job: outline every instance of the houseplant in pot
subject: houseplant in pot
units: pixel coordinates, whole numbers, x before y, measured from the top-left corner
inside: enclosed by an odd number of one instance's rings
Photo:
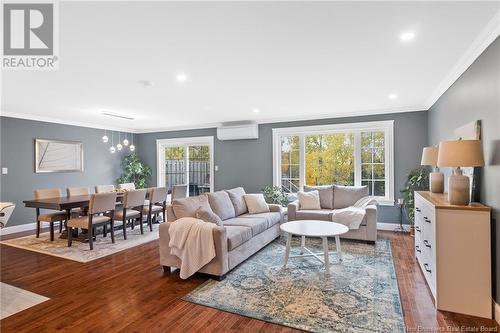
[[[117,183],[134,183],[136,188],[145,188],[148,186],[151,176],[152,171],[150,167],[142,163],[138,156],[134,152],[124,157],[121,164],[123,171],[122,175],[117,179]]]
[[[281,187],[270,185],[266,185],[262,190],[262,192],[264,196],[266,202],[270,204],[277,204],[281,206],[285,206],[288,204],[288,200],[287,196]]]
[[[404,200],[402,205],[405,216],[407,220],[410,225],[410,231],[413,236],[414,234],[414,191],[424,191],[429,189],[429,177],[430,171],[429,167],[422,166],[411,170],[408,174],[404,189],[401,191]]]

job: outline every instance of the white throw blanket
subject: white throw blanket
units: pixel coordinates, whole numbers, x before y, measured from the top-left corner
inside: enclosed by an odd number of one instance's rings
[[[194,218],[186,217],[177,220],[169,226],[169,230],[171,254],[176,256],[181,260],[180,275],[181,279],[186,279],[195,273],[201,268],[211,261],[216,255],[213,234],[213,229],[217,225]]]
[[[333,210],[332,221],[346,225],[350,229],[358,229],[362,222],[366,214],[366,208],[368,205],[375,204],[376,200],[370,197],[363,197],[357,201],[354,205],[343,209]]]

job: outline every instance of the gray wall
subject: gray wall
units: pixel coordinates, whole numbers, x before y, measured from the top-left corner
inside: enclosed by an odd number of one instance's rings
[[[102,130],[21,119],[0,117],[1,153],[1,167],[8,167],[8,175],[1,175],[1,191],[0,200],[16,202],[17,206],[9,222],[9,226],[36,222],[34,209],[24,208],[21,201],[32,198],[34,189],[56,187],[62,188],[64,195],[66,187],[81,186],[90,186],[92,191],[95,184],[114,184],[120,172],[120,154],[110,155],[107,145],[101,142]],[[83,142],[84,152],[84,173],[54,173],[38,174],[34,172],[34,138],[70,140]]]
[[[329,124],[369,121],[394,120],[395,176],[395,194],[396,198],[400,195],[399,191],[403,188],[407,172],[413,168],[419,165],[421,152],[427,141],[427,111],[369,116],[338,118],[304,121],[263,124],[259,126],[259,139],[255,140],[220,141],[215,138],[214,157],[219,169],[215,175],[215,190],[242,186],[249,192],[259,191],[267,184],[272,184],[273,178],[272,171],[272,128]],[[202,136],[216,136],[216,128],[204,129],[162,132],[139,134],[137,142],[141,159],[153,168],[153,182],[156,182],[156,139]],[[399,210],[392,207],[382,207],[380,211],[379,222],[397,223],[399,219]]]
[[[492,236],[494,248],[494,269],[496,273],[493,280],[496,287],[496,301],[500,304],[500,279],[498,275],[500,268],[500,185],[500,39],[498,38],[485,51],[430,109],[428,113],[429,143],[436,144],[440,141],[453,138],[453,130],[458,127],[474,120],[480,120],[482,127],[482,139],[486,165],[482,170],[480,182],[481,186],[480,201],[493,208],[492,221],[493,231]]]

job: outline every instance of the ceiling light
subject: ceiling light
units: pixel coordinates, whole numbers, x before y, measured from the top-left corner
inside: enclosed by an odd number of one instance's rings
[[[255,108],[251,111],[254,113],[258,113],[261,111],[259,109]]]
[[[414,39],[415,37],[415,33],[410,31],[406,32],[405,32],[400,35],[400,40],[404,42],[408,42]]]
[[[179,82],[183,82],[187,81],[188,78],[186,74],[182,73],[176,75],[176,80]]]
[[[134,118],[130,116],[126,115],[119,114],[105,111],[104,110],[101,114],[109,117],[113,117],[128,120],[134,120]]]
[[[140,80],[139,79],[138,84],[142,85],[146,87],[149,87],[154,85],[154,82],[147,80]]]
[[[390,95],[389,93],[388,98],[393,100],[398,98],[398,95],[393,93],[391,94]]]

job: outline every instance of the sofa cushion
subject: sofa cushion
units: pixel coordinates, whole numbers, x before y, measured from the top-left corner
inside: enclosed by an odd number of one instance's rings
[[[209,204],[208,199],[206,195],[200,195],[200,196],[177,199],[172,200],[172,208],[175,214],[176,219],[184,217],[196,217],[196,211],[201,207],[207,210],[212,211],[212,210]]]
[[[250,227],[240,226],[225,226],[226,231],[228,251],[231,251],[252,238],[252,231]]]
[[[300,191],[297,193],[298,197],[299,205],[299,209],[313,210],[317,209],[321,209],[319,194],[318,190],[313,190],[315,191],[305,192]]]
[[[304,188],[304,192],[310,192],[316,190],[319,192],[320,204],[321,208],[324,209],[333,209],[334,195],[333,185],[319,186],[311,186],[305,185]]]
[[[238,217],[243,218],[255,218],[253,217],[263,218],[268,222],[267,227],[269,228],[276,224],[281,222],[281,213],[277,212],[265,212],[267,213],[249,214],[245,214]]]
[[[236,217],[224,221],[224,226],[243,226],[251,228],[252,232],[252,238],[264,231],[268,228],[268,222],[266,218],[262,217],[242,218],[244,217]]]
[[[348,207],[353,205],[360,199],[368,195],[368,186],[346,186],[334,185],[334,209],[340,209]]]
[[[263,194],[245,194],[244,197],[248,210],[249,214],[256,214],[260,213],[269,212],[269,207],[266,202],[264,198]]]
[[[219,216],[222,220],[226,220],[232,218],[236,216],[234,207],[230,199],[228,194],[224,191],[216,191],[218,192],[208,193],[208,200],[213,212]]]
[[[238,216],[244,214],[248,212],[248,210],[244,197],[245,193],[246,194],[244,189],[241,187],[237,187],[237,188],[226,190],[234,207],[236,216]]]
[[[296,219],[299,220],[320,220],[331,221],[332,219],[332,210],[328,209],[322,209],[318,210],[300,210],[296,211]]]
[[[196,211],[196,218],[200,219],[206,222],[213,223],[214,223],[219,226],[224,226],[223,222],[219,216],[212,211],[211,210],[207,210],[201,207]]]

